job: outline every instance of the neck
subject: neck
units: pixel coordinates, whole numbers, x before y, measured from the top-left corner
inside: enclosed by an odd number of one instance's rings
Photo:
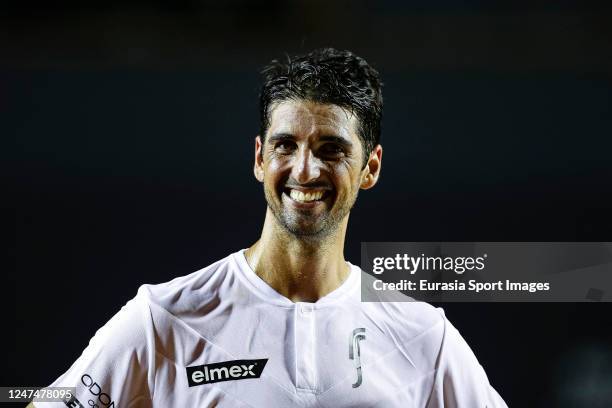
[[[247,261],[256,274],[282,295],[295,302],[299,301],[314,302],[339,287],[349,275],[350,270],[344,259],[343,252],[348,216],[342,221],[336,230],[323,237],[315,239],[300,237],[292,234],[279,224],[268,208],[261,238],[244,252]]]

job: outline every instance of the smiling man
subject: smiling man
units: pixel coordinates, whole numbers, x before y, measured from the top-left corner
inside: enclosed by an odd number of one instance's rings
[[[262,105],[268,105],[261,136],[256,137],[254,174],[263,185],[268,206],[261,239],[244,253],[256,274],[279,293],[291,300],[314,302],[340,286],[350,273],[350,268],[343,258],[344,240],[350,211],[360,189],[372,188],[378,178],[383,150],[378,144],[368,153],[357,135],[359,120],[350,108],[315,100],[313,95],[308,100],[305,93],[311,91],[297,88],[289,95],[280,97],[281,91],[270,90],[270,98],[280,98],[272,102],[262,101]],[[373,73],[371,81],[378,81]],[[382,104],[379,93],[377,103]]]
[[[378,73],[361,58],[347,51],[323,49],[282,62],[274,61],[263,71],[264,82],[261,94],[261,132],[255,139],[254,176],[262,183],[268,205],[260,239],[248,249],[241,250],[201,270],[160,285],[143,285],[136,296],[96,334],[79,359],[51,385],[76,387],[76,394],[62,403],[36,403],[36,406],[103,407],[386,407],[503,407],[507,406],[491,386],[484,371],[459,333],[446,319],[442,310],[421,302],[367,303],[360,302],[360,269],[344,260],[343,251],[349,215],[360,191],[372,188],[380,176],[383,151],[380,142],[382,95]]]

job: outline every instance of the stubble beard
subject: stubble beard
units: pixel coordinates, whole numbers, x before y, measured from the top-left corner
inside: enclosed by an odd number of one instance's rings
[[[341,223],[350,212],[356,201],[359,190],[336,210],[333,209],[319,216],[324,218],[321,220],[316,220],[309,222],[307,226],[303,226],[302,219],[309,216],[300,212],[283,207],[281,196],[280,201],[276,199],[276,193],[265,188],[264,189],[267,204],[278,223],[285,231],[299,239],[307,241],[316,241],[321,240],[330,236],[337,232]]]

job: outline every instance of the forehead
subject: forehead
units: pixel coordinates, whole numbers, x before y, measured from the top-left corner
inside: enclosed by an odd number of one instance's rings
[[[358,121],[357,117],[345,109],[337,105],[331,104],[324,104],[310,101],[300,100],[288,100],[272,105],[270,113],[270,125],[268,129],[268,134],[277,133],[285,133],[292,134],[296,136],[325,135],[332,135],[344,137],[350,139],[357,138],[356,132]]]

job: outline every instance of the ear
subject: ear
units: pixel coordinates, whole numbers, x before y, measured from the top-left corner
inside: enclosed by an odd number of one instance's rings
[[[377,183],[380,173],[382,161],[382,156],[383,150],[381,145],[379,143],[372,151],[369,156],[368,161],[365,167],[362,171],[361,176],[361,183],[360,188],[366,190],[371,188]]]
[[[263,183],[264,179],[263,161],[262,154],[262,148],[263,148],[261,139],[258,134],[255,139],[255,150],[254,167],[253,169],[255,178],[259,181]]]

